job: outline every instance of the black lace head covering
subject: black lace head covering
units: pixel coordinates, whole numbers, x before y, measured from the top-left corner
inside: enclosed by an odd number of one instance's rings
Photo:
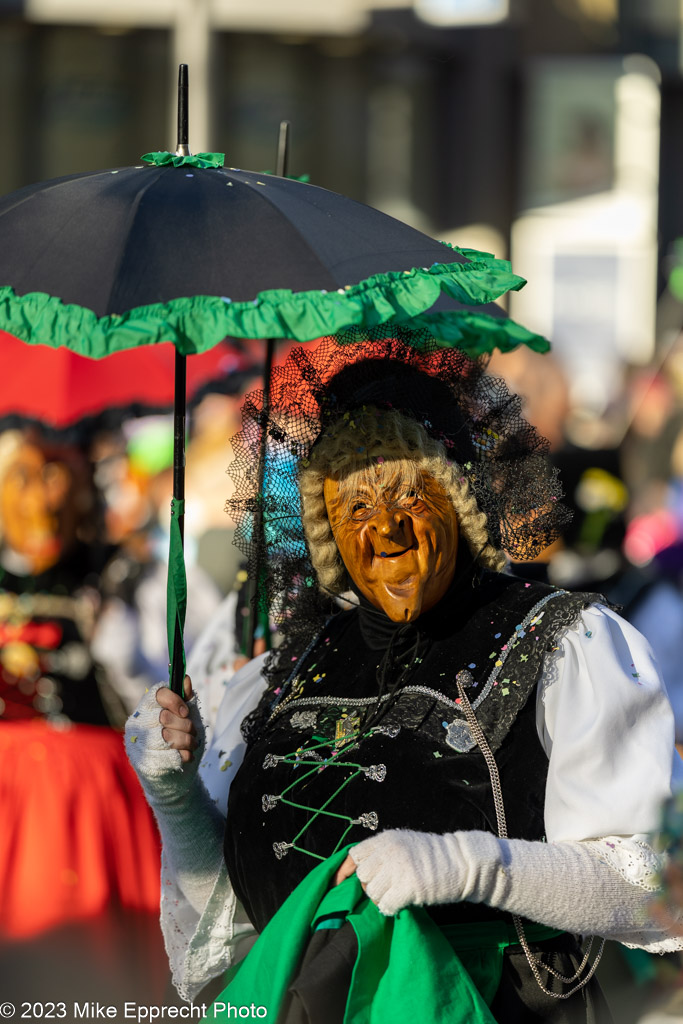
[[[283,365],[273,370],[267,408],[262,390],[247,395],[243,408],[243,427],[232,441],[235,458],[228,471],[235,483],[235,493],[225,507],[236,523],[235,543],[247,557],[249,574],[258,579],[259,599],[277,623],[284,641],[269,657],[265,671],[275,688],[289,674],[295,661],[319,631],[334,607],[332,596],[318,585],[302,523],[298,479],[300,468],[310,466],[316,441],[341,419],[350,419],[364,407],[395,410],[422,425],[428,436],[441,444],[444,458],[458,468],[485,516],[489,544],[517,559],[534,557],[561,533],[568,517],[557,475],[547,460],[548,442],[521,416],[521,400],[510,392],[502,380],[487,375],[485,359],[473,360],[457,349],[440,347],[427,332],[394,327],[390,338],[385,327],[372,330],[355,328],[325,339],[314,349],[294,348]],[[265,468],[258,468],[263,429],[265,433]]]

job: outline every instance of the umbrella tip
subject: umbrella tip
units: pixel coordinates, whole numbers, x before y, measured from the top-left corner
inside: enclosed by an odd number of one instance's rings
[[[280,122],[278,141],[278,145],[276,161],[276,174],[282,177],[287,176],[289,156],[289,141],[290,123],[287,119]]]
[[[178,130],[176,156],[190,156],[188,126],[188,64],[180,64],[178,76],[178,113],[177,122]]]

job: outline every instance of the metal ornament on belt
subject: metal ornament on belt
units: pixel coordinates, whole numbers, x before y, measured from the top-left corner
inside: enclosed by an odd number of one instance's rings
[[[456,719],[447,726],[445,741],[448,745],[457,752],[462,753],[466,753],[472,750],[476,746],[476,742],[473,737],[469,725],[464,720]],[[462,670],[456,674],[456,681],[460,682],[464,686],[470,686],[474,681],[470,672],[466,670]]]

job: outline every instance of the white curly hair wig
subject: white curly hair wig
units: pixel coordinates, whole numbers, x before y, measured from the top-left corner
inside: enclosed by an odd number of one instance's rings
[[[299,468],[299,488],[301,496],[303,526],[313,566],[321,586],[336,594],[348,588],[348,575],[333,537],[323,493],[324,480],[328,477],[343,480],[369,469],[376,471],[378,456],[382,459],[382,468],[395,478],[402,462],[414,481],[425,473],[434,478],[448,494],[456,512],[460,534],[465,540],[473,557],[482,567],[500,571],[505,565],[505,554],[490,543],[486,516],[479,508],[467,479],[459,465],[448,459],[445,446],[432,438],[421,424],[393,409],[383,410],[368,406],[355,413],[348,413],[326,428],[313,448],[309,460]]]

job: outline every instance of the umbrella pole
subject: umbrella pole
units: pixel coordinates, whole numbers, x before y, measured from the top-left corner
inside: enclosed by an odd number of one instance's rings
[[[183,639],[187,591],[184,557],[185,443],[186,415],[186,357],[175,349],[174,413],[173,496],[171,506],[171,520],[167,601],[167,622],[169,642],[170,670],[170,689],[184,697],[185,657]],[[182,63],[179,67],[178,84],[177,155],[189,155],[188,112],[188,66]]]
[[[169,559],[169,592],[173,586],[173,600],[168,607],[174,611],[172,628],[173,636],[170,686],[173,691],[182,695],[185,670],[185,661],[183,643],[183,632],[186,598],[186,586],[183,550],[184,544],[185,451],[186,399],[186,357],[175,350],[174,438],[173,491],[171,522],[171,543]]]
[[[275,339],[269,338],[266,343],[262,416],[262,424],[259,446],[258,500],[258,519],[256,525],[256,560],[255,573],[251,588],[249,642],[248,647],[250,657],[254,658],[258,627],[261,626],[266,649],[270,649],[271,643],[269,612],[268,607],[259,607],[259,594],[265,582],[265,488],[267,437],[267,423],[270,412],[270,394],[271,378],[275,349]],[[290,121],[281,121],[279,129],[276,174],[282,177],[286,176],[288,168]]]
[[[274,338],[267,339],[264,369],[264,383],[261,431],[259,441],[259,460],[256,534],[256,561],[254,577],[252,581],[250,608],[250,620],[248,649],[251,659],[257,654],[255,648],[259,626],[267,649],[271,646],[270,637],[269,609],[260,605],[259,598],[265,582],[265,490],[267,443],[267,425],[270,412],[270,382],[275,346]]]

